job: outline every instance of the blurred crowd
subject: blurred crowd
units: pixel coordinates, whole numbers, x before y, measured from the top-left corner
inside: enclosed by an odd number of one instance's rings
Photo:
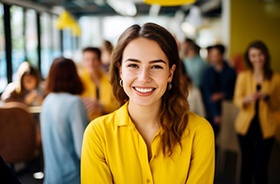
[[[220,43],[215,44],[202,49],[207,50],[207,56],[201,57],[201,48],[194,40],[186,38],[183,43],[178,43],[181,58],[181,66],[177,66],[177,70],[181,70],[182,83],[188,87],[188,93],[189,110],[207,119],[212,126],[216,137],[222,125],[222,101],[227,100],[232,101],[240,110],[236,123],[236,130],[242,154],[241,183],[252,183],[253,178],[260,183],[267,183],[267,171],[270,153],[272,148],[276,124],[272,114],[280,109],[280,75],[273,71],[270,65],[269,48],[261,41],[255,41],[249,44],[244,56],[244,69],[238,71],[226,55],[226,46]],[[110,80],[110,72],[111,54],[114,46],[106,39],[100,48],[96,47],[88,47],[81,49],[82,61],[74,61],[70,58],[61,57],[54,59],[46,79],[42,80],[36,68],[27,62],[23,62],[18,69],[18,81],[8,84],[0,99],[5,103],[13,101],[24,103],[29,106],[41,106],[40,119],[45,170],[45,179],[51,184],[53,178],[68,172],[69,181],[73,182],[73,178],[80,182],[80,159],[83,135],[85,128],[93,119],[112,112],[121,106],[113,95],[113,90]]]

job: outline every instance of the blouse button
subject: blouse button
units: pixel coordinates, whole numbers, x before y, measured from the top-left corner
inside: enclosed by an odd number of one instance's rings
[[[146,179],[146,182],[149,183],[150,181],[150,179]]]

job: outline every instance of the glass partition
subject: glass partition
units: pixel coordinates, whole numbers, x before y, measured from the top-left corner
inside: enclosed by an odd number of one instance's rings
[[[24,17],[23,8],[16,6],[12,6],[11,9],[11,26],[12,46],[12,63],[13,77],[13,81],[18,80],[17,71],[20,64],[21,63],[26,60],[24,50],[24,43],[23,24],[24,26],[23,17]]]
[[[6,63],[5,48],[5,44],[4,27],[4,13],[3,6],[4,5],[0,4],[0,93],[3,92],[7,84],[7,74]]]
[[[33,66],[38,68],[38,56],[37,52],[38,42],[37,25],[36,18],[36,11],[32,10],[33,9],[28,9],[26,12],[26,22],[25,33],[25,37],[26,51],[27,59]]]

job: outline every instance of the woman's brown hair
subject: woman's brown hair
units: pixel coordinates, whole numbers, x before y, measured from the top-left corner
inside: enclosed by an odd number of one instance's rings
[[[162,97],[162,102],[159,117],[160,122],[163,129],[163,133],[161,135],[162,150],[164,154],[169,156],[172,155],[173,149],[176,144],[181,144],[182,135],[186,127],[188,121],[187,110],[188,112],[187,92],[187,85],[181,85],[180,81],[181,69],[182,65],[179,59],[178,50],[176,42],[172,35],[164,28],[156,24],[152,23],[146,23],[141,27],[138,25],[133,25],[126,30],[124,32],[120,37],[116,46],[112,53],[111,78],[111,82],[114,90],[114,94],[117,100],[122,104],[123,104],[130,99],[126,94],[123,89],[119,84],[120,78],[119,68],[122,64],[122,60],[123,52],[127,45],[133,40],[137,38],[145,38],[157,42],[167,57],[169,62],[169,68],[176,64],[176,69],[173,75],[172,85],[171,89],[166,91]]]
[[[23,62],[19,67],[18,71],[17,72],[19,76],[20,84],[16,91],[19,95],[24,95],[26,91],[26,89],[24,87],[24,81],[23,83],[24,76],[33,76],[36,80],[36,87],[37,89],[40,83],[41,79],[41,78],[37,69],[34,68],[31,64],[27,62]]]
[[[250,49],[255,48],[260,50],[265,57],[265,62],[263,67],[264,77],[265,79],[270,80],[272,78],[273,72],[270,65],[270,54],[268,49],[266,45],[261,41],[258,40],[251,43],[250,43],[245,52],[245,55],[244,55],[246,63],[251,71],[252,69],[253,71],[253,66],[251,62],[250,63],[249,53]]]
[[[75,63],[70,59],[64,58],[65,57],[61,57],[54,59],[54,60],[51,66],[48,76],[46,80],[46,93],[55,92],[55,93],[60,92],[66,92],[72,94],[77,95],[82,93],[84,88],[81,80],[79,77],[76,67]]]

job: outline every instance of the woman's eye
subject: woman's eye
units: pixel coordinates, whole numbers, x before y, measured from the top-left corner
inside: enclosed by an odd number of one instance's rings
[[[155,65],[150,68],[154,69],[163,69],[163,67],[159,65]]]
[[[136,64],[130,64],[126,67],[133,68],[137,68],[139,66]]]

